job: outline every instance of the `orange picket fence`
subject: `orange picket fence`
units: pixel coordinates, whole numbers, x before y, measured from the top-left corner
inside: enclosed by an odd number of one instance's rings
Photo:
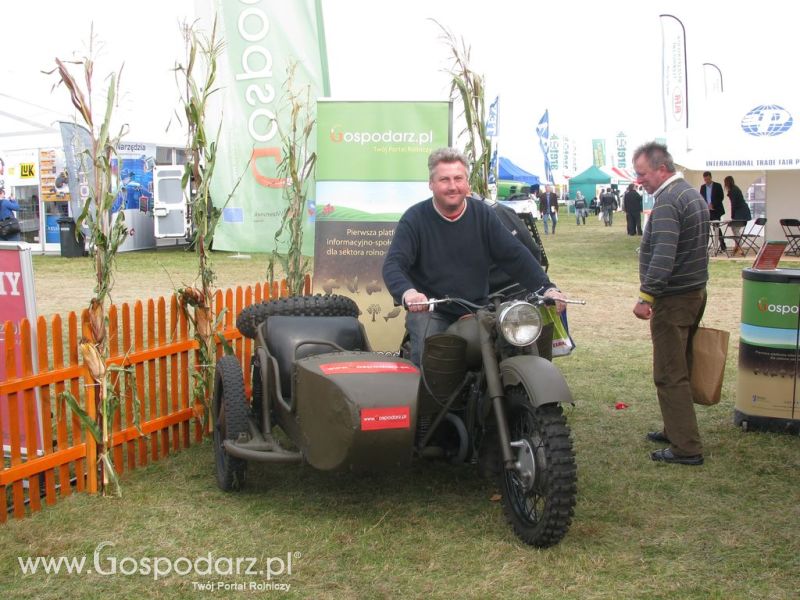
[[[35,342],[31,342],[31,325],[26,318],[17,324],[20,344],[5,344],[6,380],[0,382],[0,429],[3,433],[4,460],[0,472],[0,493],[6,500],[5,509],[0,509],[0,522],[5,522],[10,513],[17,519],[41,509],[43,499],[48,506],[75,492],[98,492],[98,453],[94,437],[88,435],[61,395],[67,390],[83,405],[95,395],[88,369],[79,361],[79,337],[89,313],[84,309],[80,324],[74,311],[68,314],[65,322],[57,315],[48,323],[44,317],[37,319]],[[189,324],[174,296],[108,308],[109,363],[130,368],[135,376],[112,378],[121,401],[113,421],[113,463],[118,474],[149,464],[202,440],[204,433],[191,403],[191,380],[200,354]],[[229,342],[242,363],[249,391],[251,340],[244,338],[235,327],[235,316],[246,306],[287,294],[286,281],[270,286],[266,283],[217,291],[214,300],[215,313],[223,315],[218,332]],[[4,326],[5,340],[15,339],[15,324],[9,321]],[[306,277],[305,294],[310,293],[310,279]],[[134,413],[138,403],[138,428]],[[223,354],[221,342],[216,353]]]

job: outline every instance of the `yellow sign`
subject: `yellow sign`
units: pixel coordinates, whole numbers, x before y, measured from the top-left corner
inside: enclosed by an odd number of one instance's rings
[[[35,163],[20,163],[20,177],[24,179],[27,178],[33,178],[36,176],[35,171]]]

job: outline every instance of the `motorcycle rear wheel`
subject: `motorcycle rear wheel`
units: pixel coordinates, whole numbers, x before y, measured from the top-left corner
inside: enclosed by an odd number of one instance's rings
[[[511,441],[522,441],[525,445],[521,448],[512,448],[519,458],[519,462],[533,467],[532,476],[526,479],[523,470],[502,468],[498,481],[502,491],[502,505],[507,520],[518,537],[527,544],[543,548],[555,545],[565,536],[571,524],[576,498],[576,467],[570,432],[560,405],[533,406],[521,385],[507,390],[507,398],[509,402],[508,419]]]
[[[258,327],[271,316],[359,316],[360,311],[356,303],[350,297],[333,294],[327,295],[316,294],[312,296],[295,296],[267,301],[245,307],[237,317],[236,326],[243,335],[252,339],[256,338]]]
[[[248,431],[247,417],[248,411],[244,388],[244,381],[241,367],[235,356],[224,356],[217,362],[212,410],[214,427],[213,432],[213,439],[217,484],[224,492],[240,489],[245,481],[247,462],[229,455],[222,444],[226,440],[237,440],[240,434]]]

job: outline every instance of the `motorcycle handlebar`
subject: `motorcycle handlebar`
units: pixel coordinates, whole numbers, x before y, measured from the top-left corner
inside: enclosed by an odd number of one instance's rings
[[[430,311],[434,309],[435,305],[443,303],[455,303],[463,305],[468,308],[475,310],[479,310],[486,305],[479,305],[465,299],[454,297],[446,297],[441,299],[430,298],[425,302],[414,302],[408,303],[408,306],[429,306]]]
[[[441,299],[431,298],[425,302],[409,303],[409,306],[429,306],[429,310],[433,310],[436,305],[442,303],[456,303],[477,311],[487,305],[476,304],[463,298],[451,297],[446,297]],[[556,303],[557,299],[534,293],[525,297],[527,301],[536,302],[551,305]],[[568,304],[586,305],[586,301],[582,299],[560,299],[559,301]]]
[[[586,305],[586,300],[580,299],[562,299],[558,301],[565,303],[566,304],[571,304]],[[551,300],[554,302],[557,300],[553,298],[547,298],[547,300]]]

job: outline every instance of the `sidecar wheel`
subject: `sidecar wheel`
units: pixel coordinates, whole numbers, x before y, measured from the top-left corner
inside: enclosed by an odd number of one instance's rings
[[[360,313],[358,306],[351,298],[335,294],[325,295],[317,294],[312,296],[297,296],[273,300],[251,305],[243,309],[237,317],[236,325],[242,335],[255,340],[258,328],[269,316],[351,316],[358,317]]]
[[[229,455],[223,446],[224,440],[237,440],[241,434],[248,431],[247,415],[248,409],[244,389],[244,381],[241,367],[235,356],[225,356],[217,362],[212,410],[214,423],[213,438],[217,483],[224,492],[239,489],[244,485],[247,465],[246,461]]]
[[[573,514],[576,496],[576,467],[570,432],[560,405],[547,405],[536,408],[531,404],[523,388],[518,386],[508,390],[509,410],[507,414],[511,441],[521,441],[525,444],[523,448],[512,448],[518,454],[522,469],[502,469],[499,478],[502,495],[503,510],[516,535],[525,543],[539,547],[548,547],[556,544],[567,534]]]

